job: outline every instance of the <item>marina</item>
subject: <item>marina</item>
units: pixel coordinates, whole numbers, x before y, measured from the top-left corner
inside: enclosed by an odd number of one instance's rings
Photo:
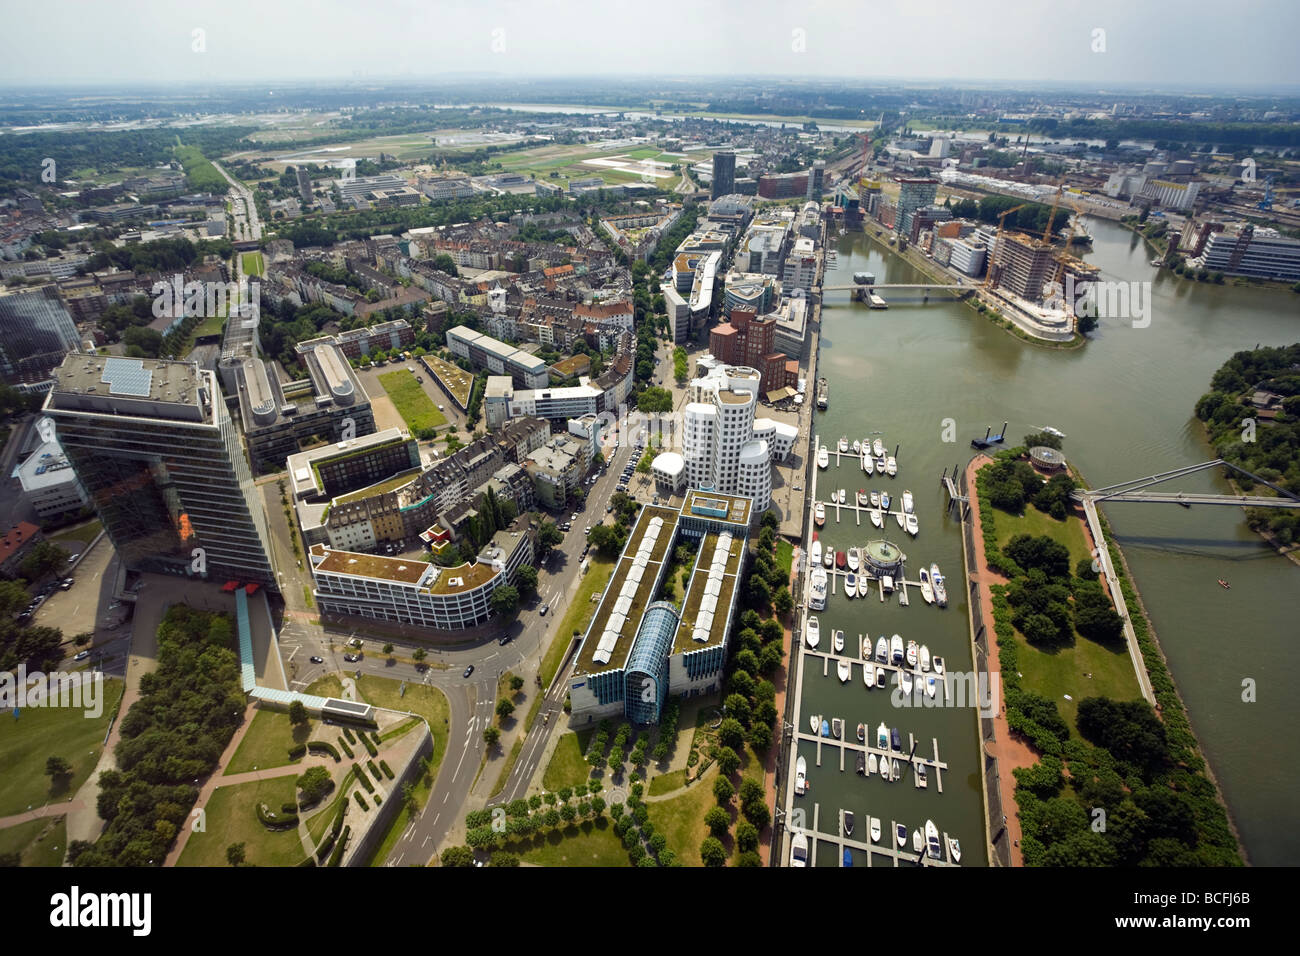
[[[944,832],[939,858],[931,857],[929,849],[919,853],[910,849],[910,842],[904,847],[898,846],[892,836],[899,828],[908,826],[890,819],[888,827],[884,827],[880,817],[868,816],[867,828],[873,837],[880,832],[879,841],[868,842],[845,835],[844,824],[844,809],[839,812],[835,836],[821,830],[821,803],[814,803],[812,811],[813,825],[811,829],[794,831],[796,836],[802,838],[794,844],[803,851],[799,859],[815,861],[818,857],[819,846],[831,849],[839,862],[830,865],[846,866],[855,858],[854,851],[865,856],[867,866],[886,865],[896,867],[906,864],[947,867],[959,865],[959,858],[952,853],[952,837]],[[808,862],[798,862],[795,866],[807,866]],[[877,858],[886,861],[877,863]]]

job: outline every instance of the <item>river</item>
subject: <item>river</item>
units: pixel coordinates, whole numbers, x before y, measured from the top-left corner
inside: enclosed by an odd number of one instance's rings
[[[1213,372],[1236,350],[1295,342],[1300,335],[1300,298],[1286,291],[1208,286],[1156,272],[1142,240],[1112,222],[1088,221],[1095,245],[1087,257],[1110,280],[1150,282],[1151,323],[1141,329],[1120,318],[1105,318],[1086,346],[1069,352],[1037,348],[1010,336],[960,303],[892,304],[888,311],[870,311],[839,293],[829,293],[823,311],[820,370],[831,382],[830,409],[814,417],[814,430],[832,450],[841,434],[857,439],[879,430],[890,447],[901,443],[898,478],[869,480],[850,459],[819,474],[819,499],[835,487],[913,490],[921,535],[911,541],[896,528],[888,535],[909,554],[909,580],[922,563],[938,562],[950,579],[961,578],[960,525],[945,517],[939,473],[969,459],[968,439],[1009,419],[1012,442],[1043,424],[1066,432],[1065,453],[1094,488],[1207,460],[1213,456],[1192,410]],[[1300,656],[1294,648],[1300,572],[1246,528],[1240,511],[1226,507],[1112,504],[1104,509],[1123,549],[1197,733],[1253,864],[1283,865],[1300,863],[1300,835],[1293,826],[1300,708],[1293,690],[1300,677]],[[840,807],[917,826],[927,818],[961,839],[969,864],[983,842],[976,725],[972,710],[898,711],[856,679],[846,687],[811,660],[805,664],[801,731],[812,713],[846,717],[849,734],[860,720],[889,723],[929,740],[938,736],[942,759],[950,763],[943,790],[858,778],[828,754],[818,768],[806,743],[812,800],[820,804],[820,830],[831,834]],[[924,606],[914,591],[912,607],[832,597],[821,617],[824,650],[832,628],[844,628],[849,652],[857,648],[857,633],[902,634],[948,657],[950,671],[971,668],[966,610],[960,580],[952,580],[947,611]],[[920,282],[927,278],[863,234],[837,239],[838,264],[827,271],[826,285],[850,283],[854,270],[872,270],[881,282]],[[882,535],[829,518],[822,540],[841,548]],[[1221,476],[1203,473],[1167,486],[1162,490],[1229,491]],[[956,422],[956,443],[942,441],[946,418]],[[832,848],[822,844],[819,865],[835,865]],[[1244,686],[1253,681],[1255,701],[1243,701]],[[1220,577],[1231,580],[1230,592],[1216,585]]]

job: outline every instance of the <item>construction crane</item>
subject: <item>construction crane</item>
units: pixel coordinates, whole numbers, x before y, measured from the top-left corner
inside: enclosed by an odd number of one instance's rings
[[[1266,179],[1265,184],[1265,189],[1263,197],[1255,207],[1261,210],[1268,211],[1272,208],[1274,199],[1273,188],[1273,176],[1269,175]]]
[[[1049,217],[1043,236],[1044,242],[1051,242],[1052,238],[1052,228],[1063,192],[1064,176],[1057,182],[1057,190],[1054,198]]]
[[[990,259],[984,284],[984,288],[991,287],[994,276],[994,264],[992,260],[996,255],[1004,228],[1004,222],[1006,217],[1030,204],[1023,203],[1005,211],[998,216],[998,228],[993,247],[990,251]]]
[[[1069,228],[1064,253],[1057,257],[1057,267],[1052,280],[1055,284],[1063,286],[1067,263],[1071,262],[1074,258],[1071,253],[1072,245],[1079,219],[1083,214],[1083,208],[1081,204],[1071,200],[1066,201],[1071,206],[1075,213],[1069,224]]]

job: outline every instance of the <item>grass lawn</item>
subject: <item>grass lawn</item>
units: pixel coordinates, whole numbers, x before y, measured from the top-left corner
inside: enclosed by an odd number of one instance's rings
[[[206,831],[192,833],[178,862],[179,866],[227,867],[226,848],[233,843],[245,843],[246,863],[253,865],[291,867],[301,862],[305,855],[297,828],[272,832],[263,827],[257,817],[256,805],[264,803],[277,814],[282,804],[296,799],[295,776],[288,776],[217,789],[206,806]]]
[[[0,817],[16,814],[44,804],[51,800],[64,800],[73,795],[87,779],[102,755],[103,742],[110,718],[115,713],[123,691],[123,682],[118,679],[107,679],[102,686],[102,712],[98,718],[86,718],[84,710],[65,707],[42,708],[22,708],[18,719],[5,712],[0,724]],[[71,764],[72,774],[66,784],[53,788],[44,770],[49,756],[61,756]]]
[[[504,849],[517,855],[525,862],[541,866],[566,867],[629,867],[630,860],[609,819],[605,817],[598,820],[588,820],[560,831],[549,831],[535,836],[529,840],[509,842]]]
[[[223,315],[211,316],[207,318],[195,328],[192,334],[195,339],[202,336],[221,334],[227,317]]]
[[[304,692],[309,695],[328,697],[341,698],[343,690],[340,678],[335,674],[329,674],[314,681]]]
[[[413,374],[403,369],[378,375],[379,380],[399,413],[412,433],[445,424],[447,420],[417,382]]]
[[[66,830],[66,817],[61,815],[53,818],[45,817],[0,830],[0,857],[12,853],[19,853],[19,865],[25,867],[57,867],[62,865],[67,847]]]
[[[525,736],[521,734],[516,739],[502,767],[497,779],[489,796],[494,797],[502,791],[507,783],[510,775],[521,751]]]
[[[305,743],[310,736],[311,728],[319,721],[310,721],[308,725],[296,731],[290,723],[287,713],[268,709],[259,709],[254,715],[250,727],[224,773],[230,775],[247,772],[256,769],[268,769],[300,762],[300,760],[290,761],[287,750],[298,743]]]
[[[49,540],[54,544],[77,542],[88,544],[102,531],[102,523],[96,519],[83,524],[63,530],[49,536]]]
[[[776,549],[776,558],[778,566],[782,569],[787,581],[791,572],[793,559],[793,544],[787,540],[782,538],[777,540]]]
[[[668,773],[656,775],[650,779],[648,790],[648,795],[655,796],[670,793],[685,786],[685,770],[679,770]]]
[[[258,252],[249,252],[241,254],[241,265],[243,272],[249,275],[260,276],[264,275],[265,271],[264,259],[262,253]]]
[[[355,781],[353,771],[349,768],[327,802],[323,802],[311,811],[307,821],[307,830],[314,847],[319,845],[329,828],[338,809],[340,801],[349,796],[349,791]]]
[[[378,707],[414,713],[427,719],[433,738],[433,748],[431,772],[435,780],[442,760],[447,750],[449,727],[449,702],[441,691],[429,685],[407,683],[405,695],[399,695],[400,681],[364,673],[357,683],[359,693],[365,701]]]
[[[576,733],[568,732],[560,737],[553,755],[543,776],[543,787],[549,791],[556,791],[565,786],[575,786],[588,780],[591,775],[591,767],[585,760],[582,748]]]
[[[703,819],[709,808],[716,803],[711,789],[718,773],[716,763],[696,782],[678,796],[667,800],[646,803],[656,831],[664,834],[670,847],[676,854],[679,862],[688,866],[702,866],[699,848],[708,831]]]
[[[431,773],[417,778],[413,781],[415,804],[414,814],[405,805],[393,819],[384,837],[380,842],[370,860],[369,865],[373,867],[384,866],[391,851],[414,818],[422,812],[428,800],[436,777]],[[394,794],[392,799],[400,800],[400,792]],[[411,861],[427,863],[428,859],[423,861]]]
[[[1013,515],[998,509],[994,509],[994,522],[998,547],[1003,548],[1006,543],[1019,534],[1029,534],[1035,536],[1045,535],[1065,545],[1070,551],[1070,571],[1081,560],[1090,557],[1090,551],[1087,545],[1081,519],[1071,516],[1063,521],[1057,520],[1030,505],[1026,505],[1024,516]]]

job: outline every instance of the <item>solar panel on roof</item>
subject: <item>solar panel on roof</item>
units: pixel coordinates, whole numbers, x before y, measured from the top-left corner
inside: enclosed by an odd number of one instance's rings
[[[110,385],[110,394],[146,397],[150,394],[152,382],[152,370],[144,369],[142,359],[106,358],[100,382]]]

